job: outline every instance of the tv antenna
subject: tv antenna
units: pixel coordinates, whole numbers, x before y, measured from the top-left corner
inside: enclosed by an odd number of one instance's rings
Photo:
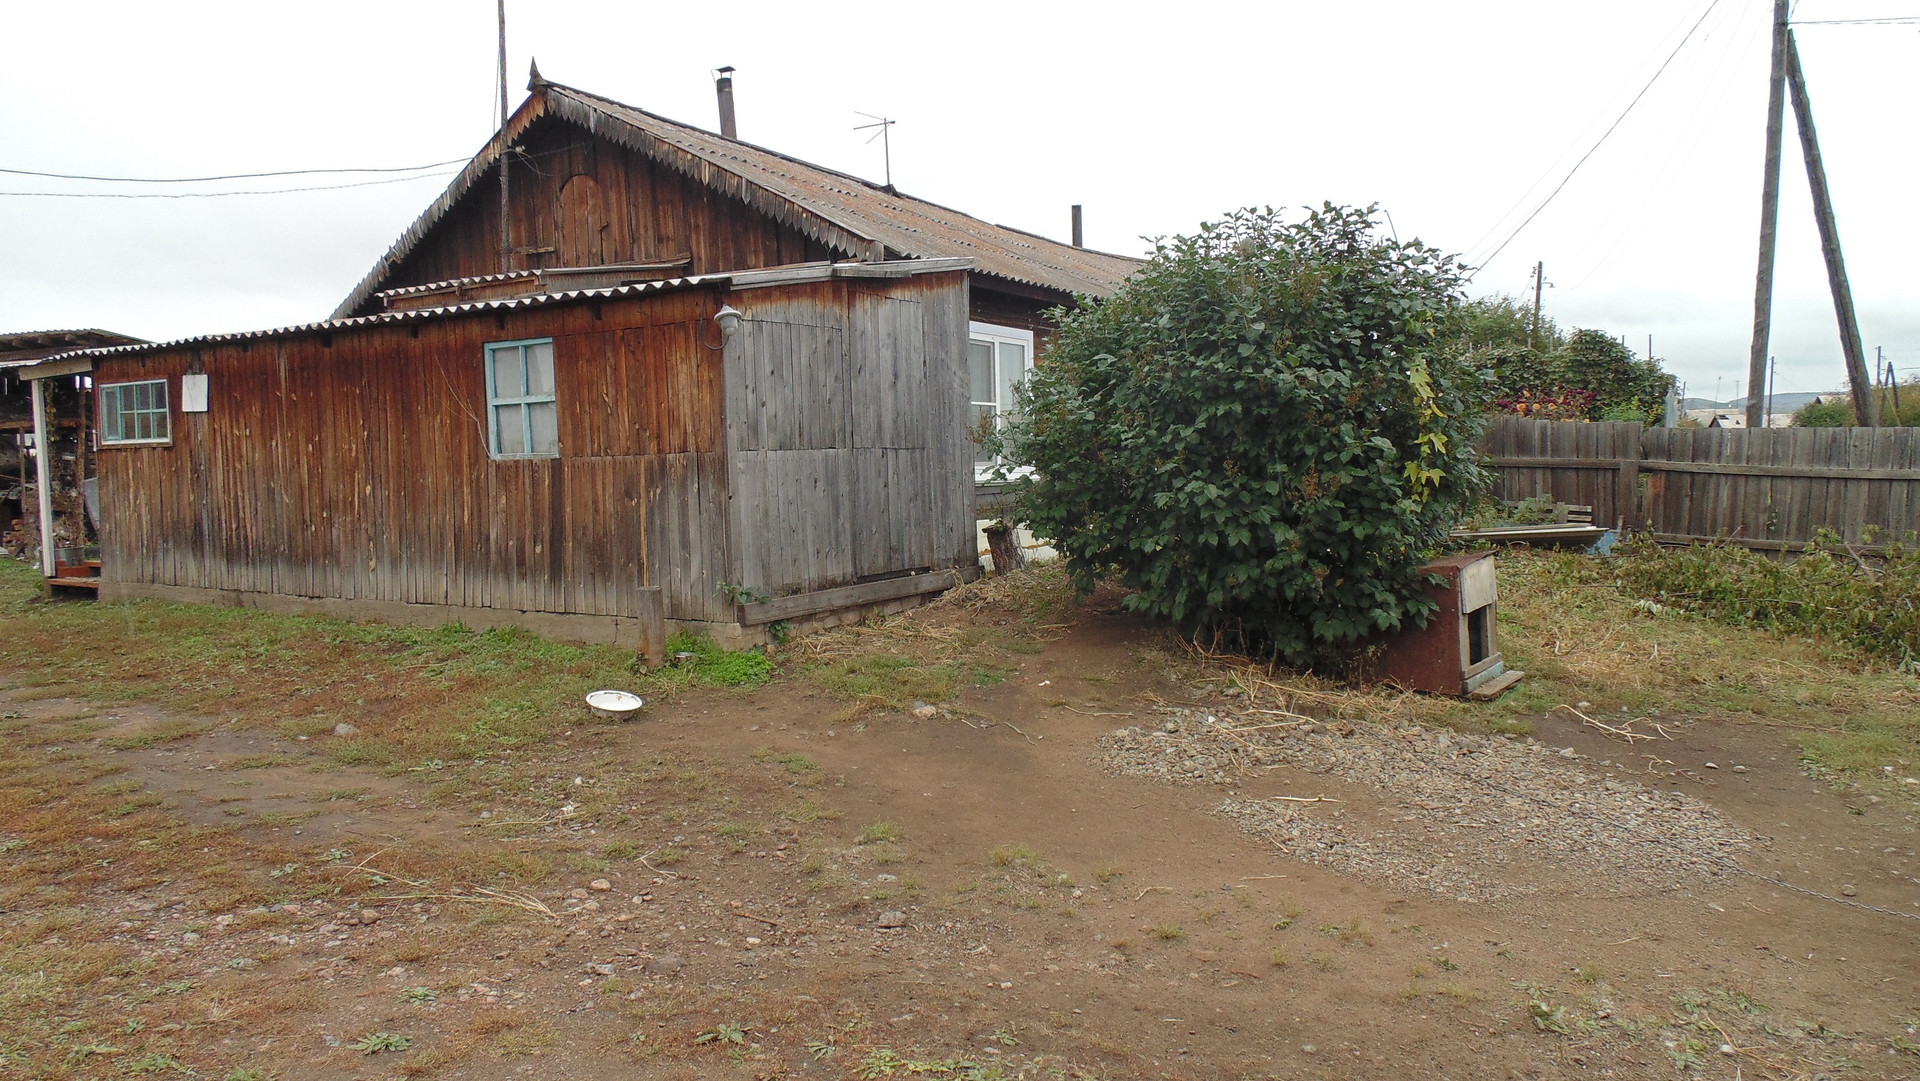
[[[856,110],[857,115],[873,119],[875,123],[856,126],[853,130],[879,129],[866,141],[869,146],[876,137],[883,141],[883,155],[885,164],[886,188],[891,191],[893,187],[891,179],[890,156],[890,128],[898,121],[862,112]]]

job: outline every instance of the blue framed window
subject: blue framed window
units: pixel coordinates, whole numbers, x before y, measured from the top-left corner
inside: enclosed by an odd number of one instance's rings
[[[484,346],[490,418],[490,455],[497,459],[516,459],[558,457],[559,445],[555,388],[553,340],[549,338],[493,343]]]
[[[160,380],[104,384],[99,386],[99,438],[101,445],[170,442],[170,423],[168,381]]]

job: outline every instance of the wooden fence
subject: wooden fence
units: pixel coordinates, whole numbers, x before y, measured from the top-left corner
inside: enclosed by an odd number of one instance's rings
[[[1481,442],[1498,476],[1496,496],[1513,501],[1544,493],[1561,502],[1593,506],[1595,523],[1649,530],[1662,540],[1722,537],[1756,549],[1789,550],[1803,547],[1821,527],[1830,528],[1851,542],[1863,542],[1870,528],[1882,539],[1904,539],[1920,530],[1920,428],[1665,429],[1620,422],[1578,423],[1499,418]]]

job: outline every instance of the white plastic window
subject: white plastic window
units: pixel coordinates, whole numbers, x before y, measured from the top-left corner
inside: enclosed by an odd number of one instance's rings
[[[1034,335],[1025,330],[975,322],[970,324],[967,356],[969,373],[972,430],[979,436],[1003,424],[1015,408],[1015,388],[1026,376],[1033,366]],[[984,448],[976,446],[975,464],[977,476],[985,476],[999,463]]]

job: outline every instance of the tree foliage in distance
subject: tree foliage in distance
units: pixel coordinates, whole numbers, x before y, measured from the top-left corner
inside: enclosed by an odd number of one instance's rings
[[[1545,419],[1658,421],[1675,377],[1660,370],[1657,361],[1643,360],[1604,331],[1580,328],[1566,334],[1550,318],[1542,317],[1536,333],[1530,305],[1505,295],[1477,299],[1465,305],[1460,323],[1459,343],[1493,379],[1496,411]]]
[[[1462,280],[1458,263],[1416,241],[1402,244],[1377,234],[1373,211],[1328,205],[1291,224],[1274,210],[1241,210],[1190,235],[1160,241],[1150,262],[1107,300],[1066,313],[1042,363],[1021,392],[1018,412],[999,438],[1010,464],[1034,467],[1032,475],[1015,483],[1024,516],[1038,534],[1053,538],[1083,592],[1110,572],[1132,590],[1128,606],[1192,632],[1221,631],[1297,666],[1318,663],[1372,632],[1423,621],[1430,609],[1417,569],[1485,481],[1473,447],[1484,403],[1485,379],[1453,348]]]
[[[1874,388],[1882,426],[1920,426],[1920,380],[1909,376],[1897,389],[1884,386]],[[1808,403],[1794,412],[1792,422],[1794,427],[1850,427],[1858,425],[1850,397],[1843,394],[1827,396],[1825,401]]]

